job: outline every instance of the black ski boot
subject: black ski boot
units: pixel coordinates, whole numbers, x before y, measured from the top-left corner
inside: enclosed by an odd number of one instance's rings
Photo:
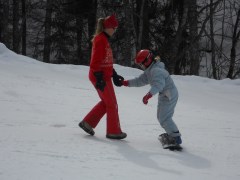
[[[93,136],[95,133],[93,129],[87,122],[83,121],[82,120],[79,124],[80,129],[81,128],[87,133]]]
[[[119,139],[117,140],[123,139],[127,137],[127,134],[123,132],[119,133],[121,134],[108,134],[107,133],[106,138],[113,139]]]

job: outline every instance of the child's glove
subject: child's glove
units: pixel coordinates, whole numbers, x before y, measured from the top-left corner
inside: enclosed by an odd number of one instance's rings
[[[123,86],[128,86],[129,84],[127,80],[123,80],[122,83]]]
[[[147,104],[149,99],[153,96],[152,95],[149,91],[143,98],[142,100],[144,104]]]
[[[96,89],[98,89],[102,91],[103,93],[104,89],[105,85],[106,87],[106,83],[103,79],[103,72],[94,72],[94,76],[95,76],[97,81],[95,85]]]
[[[116,71],[115,70],[114,68],[113,71],[113,76],[112,74],[114,84],[119,87],[123,85],[122,82],[124,79],[122,76],[118,75]]]

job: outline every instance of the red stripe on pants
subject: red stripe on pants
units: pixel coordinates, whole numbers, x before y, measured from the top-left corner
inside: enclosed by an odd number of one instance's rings
[[[106,128],[107,134],[118,134],[122,132],[121,129],[119,119],[118,111],[118,107],[116,98],[113,86],[111,79],[107,81],[106,80],[106,85],[103,92],[98,89],[97,90],[99,96],[101,100],[101,101],[96,104],[93,108],[86,116],[84,119],[91,127],[95,128],[101,119],[105,114],[106,112],[107,126]],[[95,82],[91,82],[93,83],[94,86],[95,84]]]

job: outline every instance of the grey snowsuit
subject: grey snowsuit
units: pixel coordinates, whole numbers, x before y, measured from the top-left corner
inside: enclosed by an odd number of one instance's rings
[[[149,91],[152,95],[159,94],[158,97],[158,102],[157,117],[160,124],[170,136],[174,137],[179,136],[181,135],[177,127],[172,118],[174,113],[174,111],[178,98],[178,92],[176,87],[172,79],[167,70],[165,70],[165,64],[159,61],[156,61],[151,64],[140,76],[134,79],[128,80],[128,86],[131,87],[140,87],[145,85],[150,84],[151,87]]]

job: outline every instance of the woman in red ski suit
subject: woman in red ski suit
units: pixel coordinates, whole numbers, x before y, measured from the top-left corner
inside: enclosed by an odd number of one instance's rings
[[[121,130],[118,112],[118,107],[116,98],[112,82],[112,76],[115,85],[119,85],[123,79],[123,77],[118,75],[113,68],[113,57],[112,50],[109,43],[108,39],[113,35],[115,31],[118,26],[118,22],[114,14],[105,18],[98,19],[98,22],[96,32],[92,41],[92,50],[90,66],[89,74],[89,78],[92,83],[96,89],[99,96],[101,100],[96,104],[93,108],[84,118],[78,125],[86,132],[91,135],[94,135],[94,131],[93,128],[95,128],[103,116],[106,114],[107,122],[106,133],[106,137],[112,139],[121,139],[126,138],[127,134]]]

